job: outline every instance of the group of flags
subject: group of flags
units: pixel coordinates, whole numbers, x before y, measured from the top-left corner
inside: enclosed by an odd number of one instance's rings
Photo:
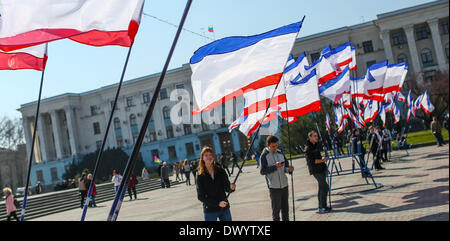
[[[45,67],[47,56],[47,43],[62,39],[70,39],[79,43],[94,46],[100,46],[115,45],[129,47],[134,40],[138,30],[145,0],[78,0],[64,1],[42,0],[26,1],[0,0],[0,70],[8,70],[31,69],[42,71]]]
[[[259,35],[244,37],[234,37],[221,39],[204,46],[195,52],[190,61],[192,72],[192,83],[194,95],[198,108],[194,110],[193,115],[212,110],[215,107],[242,95],[244,99],[244,105],[241,115],[229,127],[230,131],[237,128],[248,137],[255,132],[260,125],[279,117],[286,119],[291,123],[296,121],[301,116],[321,109],[320,95],[333,102],[335,113],[335,121],[339,131],[343,131],[348,124],[347,117],[352,121],[356,128],[361,128],[375,119],[379,115],[385,124],[387,111],[394,114],[397,123],[400,119],[400,113],[394,100],[406,101],[401,91],[408,69],[406,63],[393,64],[389,65],[387,61],[375,64],[369,67],[364,77],[360,78],[353,78],[351,72],[357,69],[355,48],[348,42],[335,48],[328,46],[322,50],[319,58],[310,65],[304,53],[296,59],[290,54],[296,38],[304,21],[300,21]],[[432,106],[427,91],[420,99],[422,108],[429,114]],[[331,118],[327,115],[327,129],[331,129]],[[355,99],[356,105],[352,104]]]

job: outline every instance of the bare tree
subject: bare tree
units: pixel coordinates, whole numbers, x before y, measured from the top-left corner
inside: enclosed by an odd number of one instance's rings
[[[431,101],[435,108],[431,115],[426,115],[423,111],[419,111],[416,113],[416,117],[423,120],[427,123],[431,121],[432,116],[440,117],[448,110],[449,106],[449,73],[437,71],[433,78],[429,79],[431,80],[424,79],[423,83],[418,83],[416,76],[409,78],[405,83],[404,89],[407,91],[411,90],[413,97],[416,97],[428,90],[429,95]]]
[[[0,148],[8,149],[13,150],[17,150],[17,146],[25,143],[24,132],[20,118],[16,118],[2,117],[4,118],[0,118]]]

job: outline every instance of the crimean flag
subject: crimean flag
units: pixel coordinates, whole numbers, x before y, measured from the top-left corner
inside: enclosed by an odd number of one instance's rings
[[[156,155],[154,158],[154,163],[158,163],[158,164],[162,162],[160,160]]]
[[[46,68],[45,67],[47,59],[47,44],[38,45],[26,48],[9,52],[4,52],[0,49],[0,70],[12,70],[31,69],[41,71]]]
[[[209,26],[208,28],[208,32],[209,32],[213,33],[214,31],[214,30],[213,26]]]
[[[28,0],[24,1],[10,0],[0,0],[0,10],[1,14],[0,29],[0,48],[5,51],[10,51],[66,38],[73,40],[80,43],[95,46],[116,45],[129,47],[134,40],[139,27],[144,0],[68,0]]]
[[[195,100],[198,106],[192,113],[197,114],[210,110],[219,105],[242,95],[247,92],[269,86],[278,84],[282,77],[286,63],[299,32],[303,21],[300,21],[259,35],[239,37],[229,37],[215,41],[202,47],[195,52],[190,61],[192,73],[191,81]]]

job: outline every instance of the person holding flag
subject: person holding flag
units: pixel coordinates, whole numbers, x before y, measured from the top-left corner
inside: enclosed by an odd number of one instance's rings
[[[294,167],[289,165],[288,161],[284,154],[278,149],[279,141],[277,137],[273,136],[269,136],[266,141],[267,147],[262,151],[260,159],[261,163],[260,174],[265,176],[267,183],[269,189],[272,207],[272,215],[273,221],[280,221],[280,210],[281,212],[283,221],[289,221],[289,198],[288,180],[286,173],[292,174],[294,170]]]

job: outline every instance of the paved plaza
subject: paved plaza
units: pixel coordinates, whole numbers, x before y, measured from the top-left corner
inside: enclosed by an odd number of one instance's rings
[[[444,147],[433,146],[414,149],[409,151],[409,155],[404,151],[396,151],[392,153],[391,162],[383,164],[386,169],[381,171],[372,171],[377,183],[384,184],[381,188],[375,189],[373,185],[367,185],[359,173],[352,174],[348,171],[339,176],[333,176],[332,214],[317,214],[317,184],[314,178],[309,175],[304,157],[293,161],[296,169],[294,174],[295,192],[295,213],[297,221],[386,221],[432,220],[449,221],[449,148],[446,144]],[[139,193],[137,201],[129,201],[126,195],[118,220],[125,221],[203,221],[202,205],[197,199],[195,185],[189,186],[181,184],[169,189],[161,189],[145,193]],[[244,172],[239,178],[237,184],[237,191],[230,196],[231,210],[233,221],[271,221],[271,211],[269,194],[264,177],[259,174],[259,170],[253,165],[244,168]],[[113,201],[99,203],[99,207],[89,209],[86,220],[91,221],[105,221]],[[41,221],[79,221],[81,214],[81,209],[73,210],[35,219]],[[345,159],[340,161],[344,170],[351,169],[351,159]],[[292,221],[292,199],[290,195],[290,213]]]

